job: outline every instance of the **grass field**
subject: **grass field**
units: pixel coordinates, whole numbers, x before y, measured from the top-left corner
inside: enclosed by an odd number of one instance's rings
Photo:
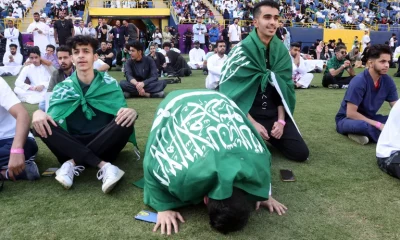
[[[305,163],[297,163],[284,159],[280,153],[272,148],[272,172],[273,196],[289,208],[286,216],[271,215],[264,209],[253,213],[247,227],[242,231],[224,236],[212,230],[209,226],[206,212],[203,206],[186,207],[180,211],[187,222],[180,225],[180,233],[171,237],[175,239],[311,239],[400,239],[400,231],[397,224],[400,211],[400,200],[399,181],[383,173],[377,166],[375,156],[375,144],[360,146],[335,131],[334,117],[346,90],[329,90],[321,88],[296,91],[297,99],[295,118],[303,136],[310,149],[310,160]],[[152,210],[143,204],[143,191],[131,184],[143,176],[142,161],[133,160],[132,144],[128,144],[122,152],[115,164],[125,171],[126,175],[111,193],[106,195],[101,192],[101,182],[96,177],[97,169],[86,169],[81,176],[76,177],[72,189],[64,190],[54,178],[44,178],[34,182],[6,182],[4,190],[0,194],[0,239],[154,239],[163,238],[160,234],[151,232],[153,225],[132,219],[142,209]],[[137,109],[140,116],[135,126],[140,150],[144,149],[153,117],[160,99],[129,99],[128,106]],[[205,76],[199,71],[195,71],[191,77],[184,78],[182,84],[167,85],[166,93],[178,89],[195,89],[204,88]],[[50,167],[59,167],[57,160],[42,142],[38,138],[39,150],[37,163],[41,172]],[[297,182],[280,182],[279,170],[283,168],[293,169]],[[313,84],[321,86],[322,74],[316,74]],[[14,88],[15,77],[5,77],[6,81]],[[380,112],[387,115],[390,109],[386,103]],[[122,79],[121,72],[110,72],[115,78]],[[25,105],[31,114],[38,106]],[[400,81],[395,78],[396,83],[400,87]]]

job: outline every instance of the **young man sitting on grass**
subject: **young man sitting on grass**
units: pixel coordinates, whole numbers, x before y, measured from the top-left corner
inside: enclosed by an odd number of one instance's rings
[[[93,62],[97,60],[96,50],[98,46],[97,40],[88,36],[79,35],[69,39],[68,44],[72,49],[72,58],[77,70],[66,79],[55,86],[49,105],[48,113],[39,110],[34,113],[32,124],[37,134],[54,154],[62,165],[56,173],[56,180],[67,189],[72,187],[74,175],[78,176],[83,171],[85,166],[97,167],[100,169],[97,175],[98,179],[103,181],[102,189],[104,193],[108,193],[123,176],[125,172],[110,163],[115,160],[130,138],[134,139],[134,129],[133,125],[137,115],[136,111],[127,107],[123,94],[117,81],[107,74],[93,69]]]
[[[207,207],[211,226],[218,231],[224,233],[240,230],[247,224],[252,208],[267,207],[270,212],[276,211],[280,215],[285,213],[286,207],[272,198],[271,193],[270,164],[270,154],[261,137],[245,115],[234,102],[221,93],[211,90],[179,90],[170,93],[159,106],[151,129],[146,147],[146,155],[143,163],[144,171],[144,203],[158,211],[157,221],[154,231],[161,227],[161,233],[170,235],[173,229],[178,233],[178,220],[184,222],[183,217],[174,209],[203,202]]]
[[[391,52],[389,46],[385,45],[375,45],[370,48],[368,58],[369,68],[365,70],[353,78],[345,95],[335,119],[337,132],[346,135],[351,139],[362,145],[366,144],[370,141],[377,142],[379,137],[388,117],[376,114],[386,100],[392,108],[398,99],[398,95],[395,83],[391,77],[387,75],[391,58]]]
[[[143,55],[143,46],[140,42],[136,42],[129,45],[129,51],[131,58],[126,63],[124,68],[125,72],[126,80],[122,80],[120,84],[126,98],[135,97],[160,98],[164,98],[164,89],[167,84],[165,80],[158,80],[158,70],[154,61],[151,57]]]
[[[378,166],[382,169],[381,170],[396,178],[400,178],[400,103],[396,103],[391,110],[388,119],[382,132],[379,138],[377,143],[376,154]]]
[[[0,180],[3,179],[20,180],[18,179],[37,180],[40,176],[35,162],[34,162],[38,149],[36,142],[29,130],[30,121],[29,114],[3,78],[0,77],[0,160]]]
[[[335,54],[332,58],[328,60],[327,64],[322,81],[323,88],[324,87],[335,89],[342,88],[347,89],[348,85],[352,79],[355,75],[354,69],[352,67],[350,61],[345,59],[347,54],[346,50],[347,50],[346,46],[340,43],[334,50]],[[349,77],[342,77],[345,69],[350,75]]]

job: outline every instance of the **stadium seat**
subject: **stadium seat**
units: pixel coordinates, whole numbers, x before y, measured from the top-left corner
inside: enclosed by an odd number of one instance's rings
[[[153,2],[151,1],[146,2],[148,3],[149,8],[153,8]]]

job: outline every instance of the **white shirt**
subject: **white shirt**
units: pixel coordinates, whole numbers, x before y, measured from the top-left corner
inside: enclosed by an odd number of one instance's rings
[[[19,35],[19,30],[15,28],[6,28],[4,31],[4,36],[7,40],[6,45],[6,50],[9,50],[9,45],[13,43],[14,44],[16,44],[19,48],[19,43],[18,39]]]
[[[198,42],[199,40],[200,44],[204,44],[205,42],[205,33],[207,33],[207,30],[205,25],[203,24],[199,24],[197,23],[193,25],[193,29],[192,29],[194,36],[193,38],[193,42],[197,40]]]
[[[11,52],[6,52],[3,57],[3,62],[4,66],[22,66],[23,57],[20,53],[18,48],[17,51],[15,55],[12,55],[14,60],[13,62],[10,62],[9,56],[11,55]]]
[[[46,67],[42,65],[36,66],[34,64],[30,64],[22,69],[16,80],[15,85],[15,86],[20,88],[26,91],[32,86],[36,86],[43,85],[45,89],[47,89],[49,84],[50,78],[51,76]],[[26,78],[30,79],[31,85],[25,83]]]
[[[305,61],[301,56],[300,59],[300,63],[298,67],[294,62],[294,58],[290,55],[290,56],[292,60],[292,78],[297,81],[298,80],[300,79],[302,75],[306,74],[308,71],[307,67],[305,63]]]
[[[5,139],[12,138],[15,136],[16,120],[12,115],[8,112],[10,108],[19,103],[20,103],[20,101],[16,96],[8,85],[3,78],[0,77],[0,140]],[[32,134],[29,133],[29,137],[33,137]]]
[[[377,143],[376,152],[376,156],[380,158],[386,158],[390,156],[395,152],[400,150],[400,104],[398,100],[397,102],[393,107],[390,112],[388,119],[381,133]]]
[[[224,53],[224,55],[221,59],[218,54],[215,54],[208,58],[207,63],[208,75],[206,79],[206,88],[209,89],[215,89],[218,87],[222,68],[224,64],[224,63],[228,57]]]
[[[75,34],[76,35],[90,35],[90,34],[89,30],[85,27],[81,28],[83,27],[78,26],[74,26]]]
[[[93,68],[97,70],[102,66],[107,63],[105,63],[105,62],[100,59],[96,60],[93,64]]]
[[[394,47],[394,37],[391,37],[389,42],[389,46],[392,47]]]
[[[196,63],[200,63],[198,62],[204,63],[202,62],[206,59],[205,56],[205,51],[203,49],[199,48],[199,49],[194,48],[190,50],[189,55],[189,60],[190,62],[195,64]]]
[[[362,39],[362,43],[364,47],[364,44],[366,46],[368,42],[369,44],[370,40],[370,39],[369,35],[364,35]]]
[[[230,33],[229,38],[230,42],[239,41],[240,41],[241,32],[241,28],[236,24],[233,24],[229,26],[229,35]]]

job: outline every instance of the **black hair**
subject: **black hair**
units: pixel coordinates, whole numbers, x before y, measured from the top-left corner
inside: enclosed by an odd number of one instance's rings
[[[368,53],[368,59],[377,59],[379,58],[381,54],[390,54],[388,55],[392,56],[392,54],[391,50],[389,46],[384,44],[377,44],[370,47]]]
[[[247,223],[251,212],[251,208],[246,196],[247,194],[242,190],[237,188],[233,188],[232,196],[226,199],[222,200],[209,199],[209,201],[207,205],[210,222],[211,227],[224,234],[228,234],[227,233],[241,230]]]
[[[36,54],[39,56],[41,56],[41,54],[40,50],[38,46],[33,46],[35,47],[30,47],[27,52],[27,56],[29,57],[31,53]]]
[[[34,15],[41,15],[37,12],[36,12],[34,13],[32,14]]]
[[[15,44],[11,44],[9,45],[10,49],[12,47],[18,48],[19,47]]]
[[[55,49],[55,46],[51,44],[49,44],[46,46],[46,50],[48,48],[52,48],[54,52]]]
[[[215,47],[218,47],[218,44],[221,43],[225,43],[225,41],[223,40],[219,40],[217,41],[216,42]]]
[[[104,25],[103,24],[102,29],[107,29],[107,25]]]
[[[162,46],[163,48],[167,47],[171,48],[172,47],[170,42],[164,42]]]
[[[98,49],[98,44],[99,46],[98,40],[88,35],[77,35],[73,37],[70,37],[67,41],[67,46],[68,46],[72,49],[76,49],[77,46],[84,45],[89,45],[92,47],[93,51],[94,54],[97,49]]]
[[[343,44],[339,44],[335,47],[334,52],[338,52],[342,49],[346,49],[347,51],[347,47]]]
[[[138,51],[142,51],[143,54],[143,46],[140,42],[136,41],[137,42],[133,42],[130,46],[131,49],[131,47],[137,50]]]
[[[62,45],[57,48],[57,53],[60,52],[68,52],[70,56],[71,54],[72,56],[72,52],[71,48],[67,47],[69,46]]]
[[[290,47],[293,48],[294,47],[301,48],[301,44],[297,42],[294,42],[290,44]]]
[[[279,4],[276,2],[272,0],[265,0],[267,1],[262,1],[256,4],[253,9],[253,17],[257,19],[261,12],[260,8],[264,6],[268,6],[272,8],[276,8],[279,12]]]

